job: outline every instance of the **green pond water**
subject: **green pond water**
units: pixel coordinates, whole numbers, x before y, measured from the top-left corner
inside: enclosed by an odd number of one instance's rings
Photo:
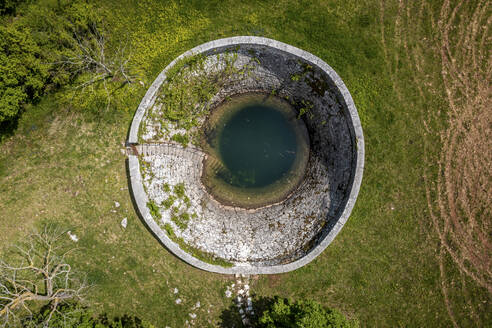
[[[267,186],[281,178],[290,170],[295,159],[297,150],[297,142],[294,128],[285,115],[275,107],[269,104],[255,103],[246,103],[225,123],[219,137],[219,153],[224,165],[228,170],[229,174],[222,177],[229,183],[235,186],[246,188]]]
[[[297,112],[284,100],[264,93],[248,93],[232,97],[213,110],[207,122],[204,142],[203,146],[209,155],[202,178],[203,183],[217,199],[227,204],[252,208],[279,201],[286,197],[302,180],[309,156],[309,139],[307,130],[302,120],[297,119]]]

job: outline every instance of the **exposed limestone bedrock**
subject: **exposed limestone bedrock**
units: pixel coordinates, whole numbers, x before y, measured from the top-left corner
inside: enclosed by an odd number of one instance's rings
[[[310,156],[304,179],[297,189],[281,202],[256,209],[248,209],[225,206],[214,200],[206,191],[200,180],[203,168],[203,159],[206,155],[201,149],[191,146],[184,148],[180,145],[170,143],[167,137],[139,136],[143,143],[138,147],[144,156],[129,155],[130,176],[133,194],[140,214],[154,234],[170,251],[190,264],[204,270],[222,273],[265,274],[291,271],[310,262],[325,249],[345,224],[354,205],[361,183],[364,160],[364,140],[358,114],[350,94],[342,81],[332,68],[316,56],[299,49],[271,39],[247,36],[222,39],[203,44],[183,54],[165,68],[149,89],[136,112],[129,134],[128,144],[138,144],[140,124],[147,124],[146,112],[154,106],[158,89],[166,79],[166,73],[179,59],[198,54],[209,56],[212,63],[219,53],[237,51],[236,67],[253,63],[252,74],[231,80],[212,98],[211,107],[236,94],[247,92],[274,92],[277,96],[291,101],[299,111],[307,103],[310,110],[302,116],[310,137]],[[187,224],[182,230],[171,218],[174,214],[162,204],[172,194],[162,191],[164,183],[173,186],[183,183],[188,201],[176,200],[179,211],[186,211],[191,215]],[[184,250],[171,239],[163,227],[166,223],[173,228],[174,234],[188,245],[212,256],[232,263],[233,267],[225,267],[200,260]],[[160,218],[153,217],[147,205],[151,200],[159,206]],[[147,168],[141,173],[142,165]]]

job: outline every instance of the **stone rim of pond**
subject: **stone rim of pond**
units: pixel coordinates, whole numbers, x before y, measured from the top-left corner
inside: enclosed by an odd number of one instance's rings
[[[168,65],[159,75],[148,90],[136,112],[130,128],[127,144],[129,148],[129,176],[136,207],[143,220],[154,235],[167,249],[186,262],[200,269],[227,274],[271,274],[292,271],[312,261],[330,244],[348,219],[356,200],[361,183],[364,163],[364,140],[359,117],[351,96],[344,83],[332,68],[318,57],[295,47],[267,38],[248,36],[242,36],[211,41],[185,52]],[[139,132],[147,111],[154,105],[160,87],[166,79],[166,75],[181,59],[200,54],[219,53],[225,49],[246,50],[259,58],[257,72],[266,79],[257,81],[258,85],[249,85],[247,92],[256,87],[260,91],[267,91],[262,83],[266,80],[271,82],[269,88],[280,80],[290,84],[289,80],[298,81],[297,75],[284,75],[301,67],[308,68],[307,77],[303,75],[296,95],[289,86],[279,92],[288,95],[303,97],[313,100],[312,118],[305,118],[315,155],[310,159],[308,176],[289,201],[282,205],[285,212],[302,210],[301,216],[290,221],[285,217],[288,227],[265,226],[270,218],[268,213],[277,215],[279,206],[275,204],[257,211],[221,206],[210,201],[201,209],[235,212],[246,217],[251,214],[255,219],[256,226],[248,226],[241,230],[241,226],[231,227],[221,218],[208,220],[206,225],[193,221],[193,227],[184,229],[178,239],[168,229],[171,225],[164,226],[153,218],[156,212],[150,201],[157,198],[150,188],[148,176],[142,174],[145,164],[142,156],[137,156],[134,151],[151,154],[153,150],[166,149],[167,154],[187,154],[192,160],[191,172],[200,172],[204,154],[192,146],[185,149],[177,144],[139,144]],[[207,242],[189,247],[179,241],[200,237],[200,233],[209,239],[220,239],[219,233],[211,227],[216,223],[223,224],[228,234],[222,243]],[[224,87],[224,93],[238,93],[240,84]],[[278,74],[271,78],[262,71],[263,65]],[[218,245],[226,248],[231,245],[236,247],[228,253],[219,249]],[[193,250],[203,248],[206,256],[198,255]],[[203,195],[203,190],[191,188],[195,195]],[[237,230],[237,244],[232,232]],[[317,209],[308,214],[309,208]],[[262,253],[269,255],[262,259]],[[335,142],[342,140],[340,146]],[[216,262],[216,258],[225,262]]]

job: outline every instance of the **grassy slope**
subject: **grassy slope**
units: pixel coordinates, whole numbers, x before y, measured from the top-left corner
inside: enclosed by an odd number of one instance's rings
[[[183,51],[208,40],[235,35],[257,34],[283,41],[311,52],[328,62],[340,75],[351,92],[362,120],[366,142],[366,168],[360,195],[350,220],[331,246],[311,264],[292,273],[260,278],[252,288],[257,294],[315,298],[322,303],[340,308],[368,326],[450,326],[439,285],[439,271],[435,257],[436,241],[430,232],[426,217],[426,204],[422,173],[424,133],[420,123],[425,112],[424,103],[416,104],[416,88],[411,78],[413,69],[408,62],[386,60],[381,42],[380,6],[376,1],[317,2],[309,1],[279,1],[238,3],[234,1],[204,1],[194,4],[162,4],[158,1],[104,1],[110,12],[107,21],[115,38],[129,39],[134,52],[133,61],[147,87],[163,67]],[[154,240],[137,217],[128,194],[124,157],[120,153],[133,112],[146,89],[136,85],[136,97],[117,113],[107,113],[100,116],[58,107],[56,99],[46,99],[23,117],[18,133],[0,147],[0,232],[0,242],[2,246],[22,235],[35,224],[45,220],[60,222],[78,235],[83,249],[73,260],[97,286],[90,299],[111,315],[135,313],[159,326],[182,327],[197,300],[203,304],[197,312],[197,327],[218,322],[221,311],[232,302],[223,296],[229,278],[196,270],[173,257]],[[398,77],[405,81],[406,95],[398,96],[393,87],[394,65],[399,67]],[[386,13],[388,29],[392,27],[392,17],[396,17],[396,8],[389,7]],[[173,287],[178,287],[183,304],[174,304]],[[125,231],[118,224],[123,217],[128,217],[129,227]],[[389,42],[386,51],[399,52],[398,48]],[[122,207],[114,208],[114,201],[120,202]]]

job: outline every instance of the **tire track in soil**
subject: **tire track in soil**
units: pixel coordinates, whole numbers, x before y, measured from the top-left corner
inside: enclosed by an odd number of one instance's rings
[[[468,277],[492,294],[491,271],[491,234],[490,223],[492,203],[492,163],[492,114],[491,89],[488,84],[491,79],[492,65],[489,51],[490,39],[489,29],[492,22],[489,2],[481,0],[475,4],[463,1],[454,4],[447,0],[443,1],[438,18],[434,17],[430,3],[425,1],[416,2],[399,0],[393,38],[398,50],[403,50],[407,61],[416,69],[412,77],[420,97],[425,101],[425,96],[438,96],[443,91],[449,106],[447,128],[440,132],[442,147],[439,157],[436,184],[430,177],[429,167],[423,171],[427,204],[433,229],[440,242],[437,259],[440,271],[441,290],[449,317],[455,327],[459,327],[449,295],[449,282],[444,257],[449,255],[460,272],[462,284],[462,294],[470,311],[470,316],[476,325],[480,324],[478,316],[472,305],[472,297],[466,289],[464,276]],[[399,61],[398,51],[392,57],[389,45],[392,36],[387,36],[385,29],[385,0],[380,0],[381,39],[385,58],[397,95],[401,100],[403,85],[398,84],[398,69],[393,69],[393,65]],[[436,81],[424,68],[430,64],[426,60],[437,54],[441,64],[440,81]],[[431,109],[428,113],[424,113],[424,128],[427,134],[435,133],[431,128],[439,117],[440,111]],[[427,139],[424,148],[427,165],[434,166],[429,151],[430,145]],[[429,21],[436,35],[430,36],[424,34],[425,18]],[[407,46],[415,35],[421,38],[411,46]]]
[[[488,85],[492,65],[489,58],[482,73],[478,59],[473,57],[475,42],[480,26],[479,18],[483,16],[482,12],[490,5],[480,0],[472,15],[471,22],[462,19],[458,28],[459,38],[463,38],[463,42],[458,49],[453,49],[449,34],[463,2],[461,2],[451,11],[449,0],[444,3],[440,19],[442,39],[441,49],[442,77],[450,108],[448,129],[442,134],[443,148],[439,164],[439,171],[444,173],[438,175],[437,196],[440,217],[444,220],[444,226],[440,238],[447,251],[461,271],[492,293],[490,258],[490,227],[487,218],[492,217],[490,209],[492,187],[490,177],[492,158],[490,138],[491,134],[491,91]]]

